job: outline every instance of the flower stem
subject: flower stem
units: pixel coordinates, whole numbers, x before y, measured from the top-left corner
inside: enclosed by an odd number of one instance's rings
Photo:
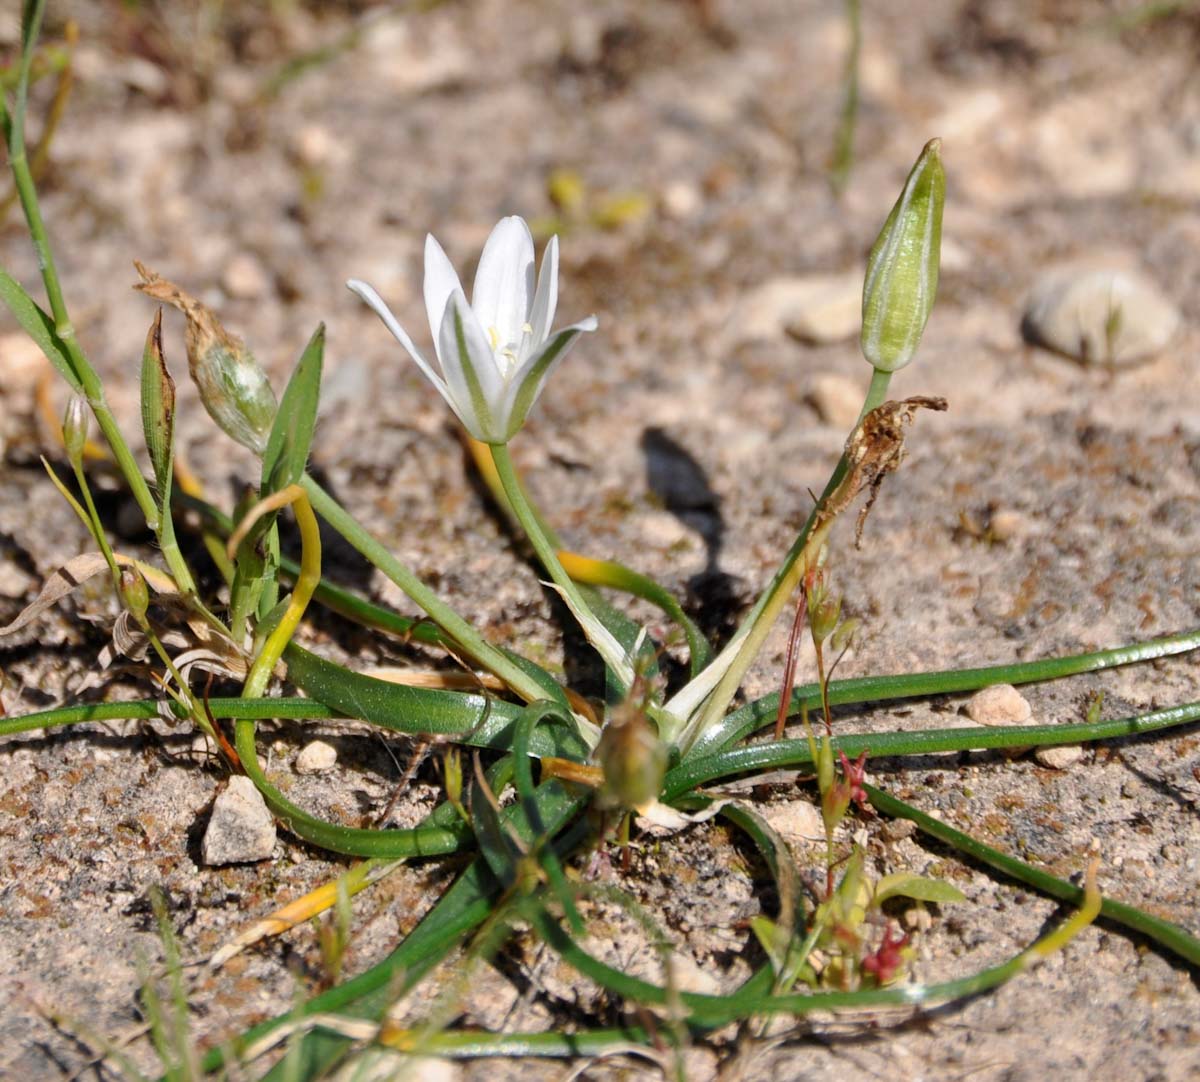
[[[506,444],[491,444],[490,448],[497,473],[514,514],[530,542],[540,562],[559,590],[564,600],[582,626],[589,640],[615,675],[625,694],[633,683],[634,673],[624,650],[596,616],[560,562],[555,545],[547,535],[540,517],[532,507],[516,473]]]
[[[546,697],[545,690],[494,646],[487,642],[474,627],[456,612],[364,528],[314,480],[307,473],[302,479],[301,484],[317,514],[392,581],[436,623],[443,629],[456,646],[506,683],[518,695],[529,703]]]
[[[823,506],[845,477],[848,464],[843,453],[818,501],[769,584],[731,640],[705,671],[681,690],[667,705],[667,710],[677,716],[694,717],[701,705],[706,704],[700,720],[689,724],[678,743],[685,749],[719,718],[727,707],[775,620],[803,575],[809,559],[801,560],[805,553],[814,555],[821,545],[811,548],[811,535]],[[884,401],[892,374],[875,369],[860,414],[859,421]]]

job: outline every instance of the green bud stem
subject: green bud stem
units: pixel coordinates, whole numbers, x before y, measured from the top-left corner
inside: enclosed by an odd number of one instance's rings
[[[555,546],[547,536],[540,518],[534,511],[516,474],[506,444],[491,444],[490,448],[497,472],[511,508],[528,538],[539,560],[549,574],[594,647],[617,679],[623,695],[627,695],[634,678],[630,661],[615,639],[593,612],[577,586],[562,566]]]
[[[311,477],[305,474],[301,482],[315,512],[369,561],[391,580],[439,626],[459,649],[502,680],[527,703],[546,698],[545,690],[528,674],[482,637],[478,631],[454,610],[366,530]]]

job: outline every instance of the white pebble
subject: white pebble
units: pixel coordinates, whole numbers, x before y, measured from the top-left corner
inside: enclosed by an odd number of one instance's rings
[[[1084,749],[1077,745],[1065,745],[1052,747],[1038,747],[1034,753],[1034,758],[1037,763],[1050,769],[1063,770],[1080,761],[1084,755]]]
[[[203,863],[210,866],[261,861],[270,858],[276,841],[276,830],[274,820],[262,796],[249,778],[238,775],[230,778],[225,788],[216,798],[201,846]]]
[[[262,265],[254,256],[244,252],[233,256],[225,268],[221,280],[222,288],[230,298],[251,300],[259,298],[266,294],[270,286],[267,274]]]
[[[1086,363],[1126,365],[1151,356],[1162,350],[1176,334],[1180,324],[1180,313],[1151,280],[1132,270],[1075,267],[1048,272],[1034,285],[1021,326],[1026,339]]]
[[[999,684],[981,690],[973,695],[966,704],[966,715],[977,724],[991,726],[1022,725],[1031,723],[1032,712],[1029,702],[1010,684]]]
[[[861,273],[780,277],[764,282],[742,297],[730,322],[729,331],[734,344],[756,340],[778,338],[784,331],[806,342],[819,343],[840,341],[857,333],[861,325]]]
[[[316,740],[310,743],[296,755],[293,765],[294,770],[300,774],[316,774],[329,771],[335,766],[337,759],[337,753],[334,747],[324,741]]]
[[[866,389],[853,379],[834,373],[821,373],[814,377],[809,395],[811,401],[822,421],[838,429],[848,431],[857,424]]]
[[[780,804],[773,804],[764,808],[762,813],[768,824],[790,844],[797,845],[806,845],[825,840],[824,827],[819,809],[810,801],[797,799]]]

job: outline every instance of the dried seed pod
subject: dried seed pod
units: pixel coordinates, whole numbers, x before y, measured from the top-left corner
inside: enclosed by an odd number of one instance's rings
[[[226,331],[212,311],[175,285],[135,261],[135,266],[142,278],[136,289],[183,312],[187,320],[186,343],[190,374],[197,387],[206,410],[222,430],[234,440],[261,456],[265,448],[277,407],[275,395],[265,374],[243,342]]]

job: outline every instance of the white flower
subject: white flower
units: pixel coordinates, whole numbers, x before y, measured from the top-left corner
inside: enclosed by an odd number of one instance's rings
[[[555,236],[547,245],[535,287],[533,238],[524,219],[513,215],[500,220],[486,242],[475,277],[472,302],[469,306],[456,273],[439,243],[429,234],[425,246],[424,298],[441,374],[426,360],[372,286],[355,279],[346,284],[374,310],[444,398],[473,437],[491,444],[507,443],[521,427],[551,371],[562,360],[580,333],[597,328],[594,315],[552,334],[550,330],[557,303],[558,244]]]

